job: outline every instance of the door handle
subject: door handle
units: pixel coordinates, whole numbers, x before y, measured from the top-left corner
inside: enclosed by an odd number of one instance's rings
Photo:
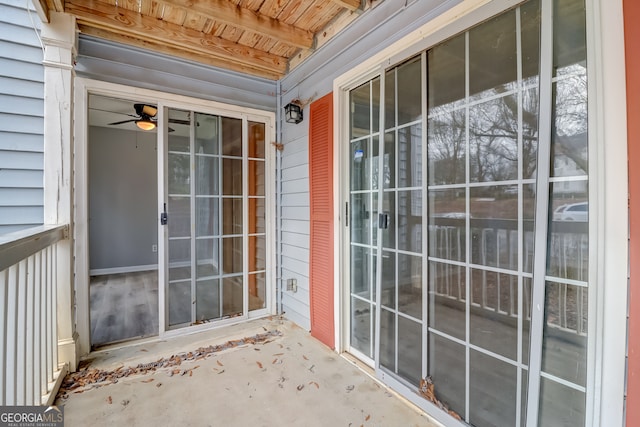
[[[163,225],[167,225],[168,221],[168,216],[167,212],[166,203],[164,203],[164,211],[161,213],[160,218],[160,224]]]
[[[379,213],[378,220],[378,228],[381,229],[388,229],[389,221],[389,215],[386,213]]]

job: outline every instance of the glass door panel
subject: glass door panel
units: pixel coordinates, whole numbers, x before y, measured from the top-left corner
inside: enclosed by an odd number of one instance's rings
[[[193,220],[191,197],[193,180],[191,162],[191,125],[189,112],[180,110],[169,110],[169,119],[173,131],[168,133],[167,177],[168,185],[168,191],[167,212],[171,220],[168,225],[168,283],[167,287],[168,315],[168,326],[172,326],[187,323],[191,321],[192,285],[193,271],[191,262],[193,237],[191,231],[191,224]]]
[[[422,116],[421,61],[418,57],[387,72],[385,76],[385,123],[382,166],[382,200],[381,209],[382,219],[380,223],[382,239],[380,286],[380,367],[398,379],[414,386],[418,386],[422,377],[423,306],[422,243],[422,202],[423,198],[422,181]]]
[[[266,238],[265,209],[266,204],[265,189],[265,124],[249,121],[248,126],[248,229],[249,238],[248,253],[248,277],[249,311],[266,308],[266,259],[267,255]]]
[[[377,240],[379,155],[379,130],[376,126],[379,122],[379,108],[380,88],[379,77],[351,91],[350,99],[351,110],[349,154],[349,192],[348,207],[349,213],[350,270],[351,274],[350,287],[350,332],[349,344],[351,349],[356,351],[369,361],[374,359],[376,303],[375,299],[378,244]]]
[[[414,391],[428,376],[438,401],[473,426],[522,425],[537,419],[537,425],[584,425],[587,405],[588,377],[589,284],[589,194],[585,0],[530,0],[440,44],[350,91],[349,191],[350,347],[373,363],[381,379]],[[552,69],[541,70],[541,52],[552,52]],[[554,33],[549,46],[540,46],[541,29]],[[540,105],[546,90],[550,105]],[[541,7],[553,7],[552,13],[541,13]],[[553,16],[553,22],[542,22],[542,16]],[[539,129],[549,117],[549,129]],[[537,218],[535,214],[548,208],[547,214]],[[531,308],[544,307],[543,315]]]
[[[249,310],[265,309],[267,300],[266,184],[265,123],[168,108],[167,120],[169,125],[167,161],[168,265],[168,278],[166,296],[169,328],[177,328],[224,318],[248,315]],[[248,309],[244,301],[248,295],[249,300]]]

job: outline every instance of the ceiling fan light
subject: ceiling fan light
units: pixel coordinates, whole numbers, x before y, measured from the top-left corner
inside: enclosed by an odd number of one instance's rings
[[[136,120],[135,122],[138,127],[143,130],[148,131],[155,129],[156,125],[153,121],[146,119]]]

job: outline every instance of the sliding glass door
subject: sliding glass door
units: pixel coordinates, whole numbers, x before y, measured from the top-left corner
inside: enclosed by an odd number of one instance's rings
[[[166,243],[165,318],[166,330],[266,312],[268,300],[266,205],[266,169],[265,145],[266,121],[249,121],[246,116],[230,117],[174,108],[166,108],[166,189],[162,197],[166,202]]]
[[[584,425],[587,408],[589,305],[589,235],[586,44],[584,0],[530,0],[378,74],[349,93],[350,109],[348,232],[350,254],[349,349],[372,365],[383,380],[406,391],[408,398],[421,391],[427,408],[446,408],[445,423],[457,418],[475,426]]]

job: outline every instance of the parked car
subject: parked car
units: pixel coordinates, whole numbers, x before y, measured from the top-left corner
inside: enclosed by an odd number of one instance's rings
[[[588,222],[588,202],[579,202],[581,203],[568,204],[562,205],[555,209],[553,217],[553,221],[573,221]]]

